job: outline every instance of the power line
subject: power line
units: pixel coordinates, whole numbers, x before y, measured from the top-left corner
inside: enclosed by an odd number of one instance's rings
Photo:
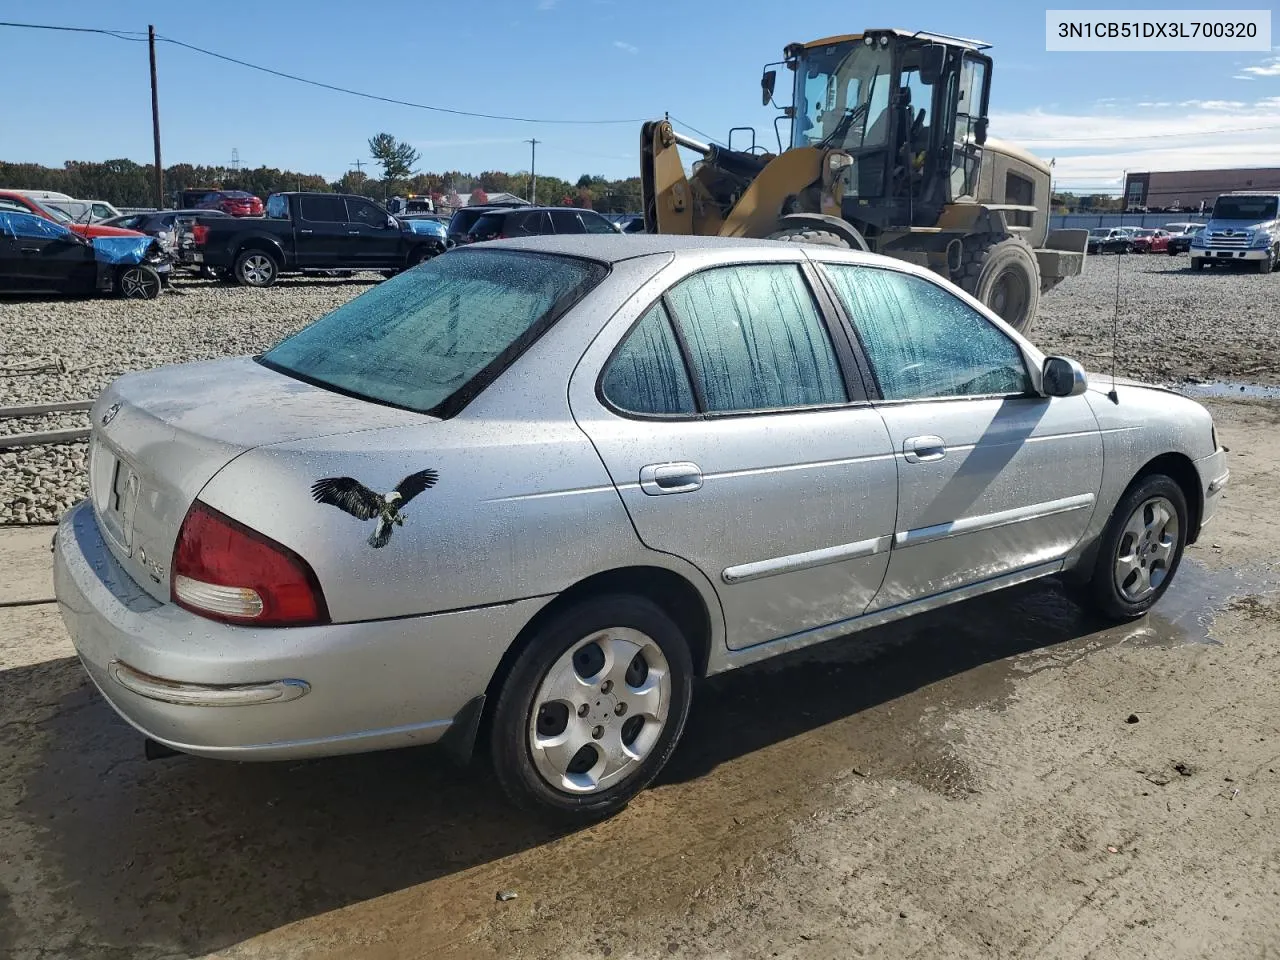
[[[144,31],[120,31],[98,28],[77,27],[0,21],[0,27],[7,27],[95,34],[110,36],[117,39],[138,42],[145,42],[149,35]]]
[[[612,125],[641,123],[636,119],[623,119],[605,120],[536,118],[483,113],[420,103],[373,94],[303,77],[215,52],[171,37],[157,36],[157,40],[217,59],[288,80],[360,98],[439,113],[485,119],[536,124],[579,125]],[[0,22],[0,26],[103,34],[121,39],[132,39],[127,32],[26,23]],[[145,39],[146,34],[142,34],[140,39]]]

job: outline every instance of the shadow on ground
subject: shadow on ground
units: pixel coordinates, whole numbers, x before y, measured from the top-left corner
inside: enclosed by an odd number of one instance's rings
[[[140,737],[109,709],[72,658],[0,673],[0,744],[9,770],[0,782],[0,809],[12,801],[27,839],[24,851],[0,848],[0,859],[35,854],[28,866],[48,913],[23,917],[24,903],[0,904],[0,954],[41,943],[62,910],[87,929],[72,952],[80,958],[204,954],[297,920],[418,884],[540,845],[560,835],[555,828],[517,814],[504,804],[483,762],[461,770],[430,748],[290,764],[235,764],[189,758],[144,762]],[[700,687],[685,739],[662,779],[668,784],[713,776],[718,766],[774,744],[801,748],[809,732],[895,700],[889,718],[851,728],[839,723],[820,733],[816,752],[871,753],[872,775],[910,775],[916,747],[903,738],[903,714],[973,701],[998,701],[1011,689],[1015,672],[1006,658],[1058,643],[1079,653],[1135,637],[1133,627],[1099,632],[1051,581],[1017,589],[710,680]],[[811,787],[796,780],[830,771],[829,762],[806,761],[796,768],[755,771],[746,788],[771,793]],[[1143,629],[1158,640],[1202,639],[1193,623],[1153,618]],[[1188,571],[1176,585],[1196,609],[1206,609],[1205,590]],[[18,843],[0,820],[6,847]]]

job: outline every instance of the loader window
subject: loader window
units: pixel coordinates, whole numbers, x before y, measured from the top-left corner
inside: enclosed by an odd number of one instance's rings
[[[812,146],[825,142],[831,146],[856,150],[863,146],[882,145],[887,132],[884,118],[874,131],[876,120],[884,116],[889,104],[891,57],[889,48],[847,42],[808,50],[797,68],[794,99],[796,114],[793,139],[793,146]]]

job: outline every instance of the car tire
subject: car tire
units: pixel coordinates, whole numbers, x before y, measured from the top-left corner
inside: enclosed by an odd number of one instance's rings
[[[410,250],[407,255],[405,269],[410,269],[432,258],[434,252],[426,245],[420,245]]]
[[[159,273],[153,267],[143,264],[122,267],[117,274],[115,289],[123,299],[133,299],[153,300],[159,297],[163,289],[163,282]]]
[[[242,250],[237,256],[233,268],[236,282],[243,286],[264,288],[273,285],[278,278],[279,266],[272,254],[257,248]]]
[[[539,626],[515,658],[499,690],[491,717],[489,747],[495,774],[506,795],[520,808],[566,821],[588,822],[614,815],[657,776],[673,751],[683,731],[692,696],[693,668],[689,645],[681,630],[659,606],[642,596],[611,594],[584,600],[557,612]]]
[[[1203,258],[1192,257],[1190,264],[1192,271],[1200,271],[1205,267],[1205,262]]]
[[[1277,263],[1280,258],[1280,247],[1274,246],[1269,250],[1266,258],[1258,263],[1258,272],[1262,274],[1270,274],[1276,269]]]
[[[781,230],[769,235],[766,239],[789,243],[799,243],[817,246],[833,247],[845,249],[852,249],[847,241],[842,237],[834,232],[808,227],[795,227]]]
[[[1027,334],[1036,315],[1041,291],[1039,267],[1032,247],[1019,237],[1002,234],[984,234],[965,238],[959,282],[960,286],[999,315],[1020,333]]]
[[[1125,621],[1141,617],[1160,599],[1174,578],[1182,558],[1189,530],[1189,513],[1184,492],[1178,483],[1165,474],[1153,473],[1137,479],[1117,504],[1101,536],[1094,568],[1084,596],[1089,606],[1097,613],[1110,620]]]

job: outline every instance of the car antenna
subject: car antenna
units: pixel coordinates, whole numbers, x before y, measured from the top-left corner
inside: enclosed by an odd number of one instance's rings
[[[1106,396],[1114,404],[1118,404],[1118,395],[1116,387],[1116,369],[1118,353],[1118,336],[1120,297],[1121,271],[1121,259],[1124,248],[1122,244],[1116,255],[1117,263],[1115,298],[1113,317],[1112,355],[1111,374],[1111,389]]]

